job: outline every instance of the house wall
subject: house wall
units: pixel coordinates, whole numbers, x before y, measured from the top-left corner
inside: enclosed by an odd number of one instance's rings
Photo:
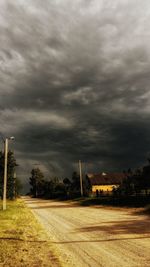
[[[92,193],[96,193],[96,190],[101,191],[99,190],[103,190],[103,192],[111,192],[114,186],[116,188],[119,186],[117,185],[92,185]]]

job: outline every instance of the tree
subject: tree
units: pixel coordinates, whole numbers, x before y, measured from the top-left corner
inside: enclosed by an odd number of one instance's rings
[[[67,187],[70,186],[71,182],[67,177],[63,179],[63,182]]]
[[[143,167],[143,169],[140,182],[139,184],[140,184],[141,189],[145,190],[145,193],[148,194],[148,189],[150,189],[150,164],[148,165]]]
[[[32,169],[31,173],[31,177],[29,178],[31,187],[30,191],[34,198],[35,197],[42,196],[44,192],[44,185],[45,181],[44,180],[44,176],[40,169],[39,168],[35,168],[33,169]]]
[[[15,198],[18,197],[22,188],[22,184],[19,178],[17,177],[16,176],[15,183]]]
[[[16,166],[19,166],[16,163],[16,158],[15,160],[14,154],[13,152],[9,150],[8,153],[8,157],[7,174],[7,197],[11,199],[15,198],[16,196],[16,190],[17,190],[15,182],[15,170]],[[0,154],[0,196],[2,199],[3,195],[3,187],[4,169],[4,152],[1,151]]]
[[[149,189],[150,189],[150,165],[148,165],[141,168],[137,169],[133,171],[132,172],[130,168],[127,172],[123,172],[126,174],[126,177],[123,182],[116,191],[115,189],[114,192],[115,193],[126,195],[136,195],[140,193],[142,192],[140,191],[145,191],[146,195],[147,194]]]
[[[83,181],[83,188],[84,194],[85,196],[89,196],[89,194],[90,194],[92,190],[92,186],[89,178],[88,175],[85,175],[85,179]]]
[[[51,179],[49,180],[44,181],[43,190],[44,191],[43,195],[44,197],[50,199],[48,198],[53,198],[54,191],[54,187],[55,187],[54,183]]]
[[[80,177],[78,173],[74,171],[72,175],[72,179],[71,188],[73,192],[78,194],[80,191]]]

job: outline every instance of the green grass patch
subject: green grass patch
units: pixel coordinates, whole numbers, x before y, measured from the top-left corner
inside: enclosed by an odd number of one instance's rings
[[[5,211],[2,210],[2,201],[0,201],[0,267],[39,267],[56,266],[60,266],[56,257],[53,252],[53,249],[47,236],[45,231],[37,221],[32,213],[29,208],[26,207],[23,201],[20,199],[15,201],[7,201],[7,210]]]

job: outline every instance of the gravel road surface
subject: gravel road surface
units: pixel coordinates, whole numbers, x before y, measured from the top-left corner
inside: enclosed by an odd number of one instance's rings
[[[136,209],[121,209],[97,207],[81,207],[70,203],[48,200],[35,199],[25,198],[25,202],[32,210],[38,219],[45,228],[59,256],[59,259],[63,266],[68,267],[76,266],[77,267],[85,267],[89,266],[94,267],[100,266],[105,267],[150,267],[150,218],[145,215],[141,215]]]

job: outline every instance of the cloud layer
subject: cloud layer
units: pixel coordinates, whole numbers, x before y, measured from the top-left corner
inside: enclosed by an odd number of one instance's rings
[[[80,0],[74,1],[64,0],[46,1],[20,0],[12,1],[6,0],[0,1],[0,118],[1,132],[5,135],[15,135],[16,139],[14,147],[18,162],[20,162],[20,175],[27,177],[33,165],[38,162],[43,170],[51,175],[57,175],[62,176],[71,174],[75,167],[75,163],[80,159],[86,162],[86,170],[91,171],[123,170],[129,167],[136,167],[143,163],[149,150],[150,144],[150,128],[149,124],[150,112],[150,92],[149,88],[150,66],[150,35],[149,31],[150,25],[150,4],[148,0],[143,1],[135,0],[117,0],[113,1],[105,0]]]

